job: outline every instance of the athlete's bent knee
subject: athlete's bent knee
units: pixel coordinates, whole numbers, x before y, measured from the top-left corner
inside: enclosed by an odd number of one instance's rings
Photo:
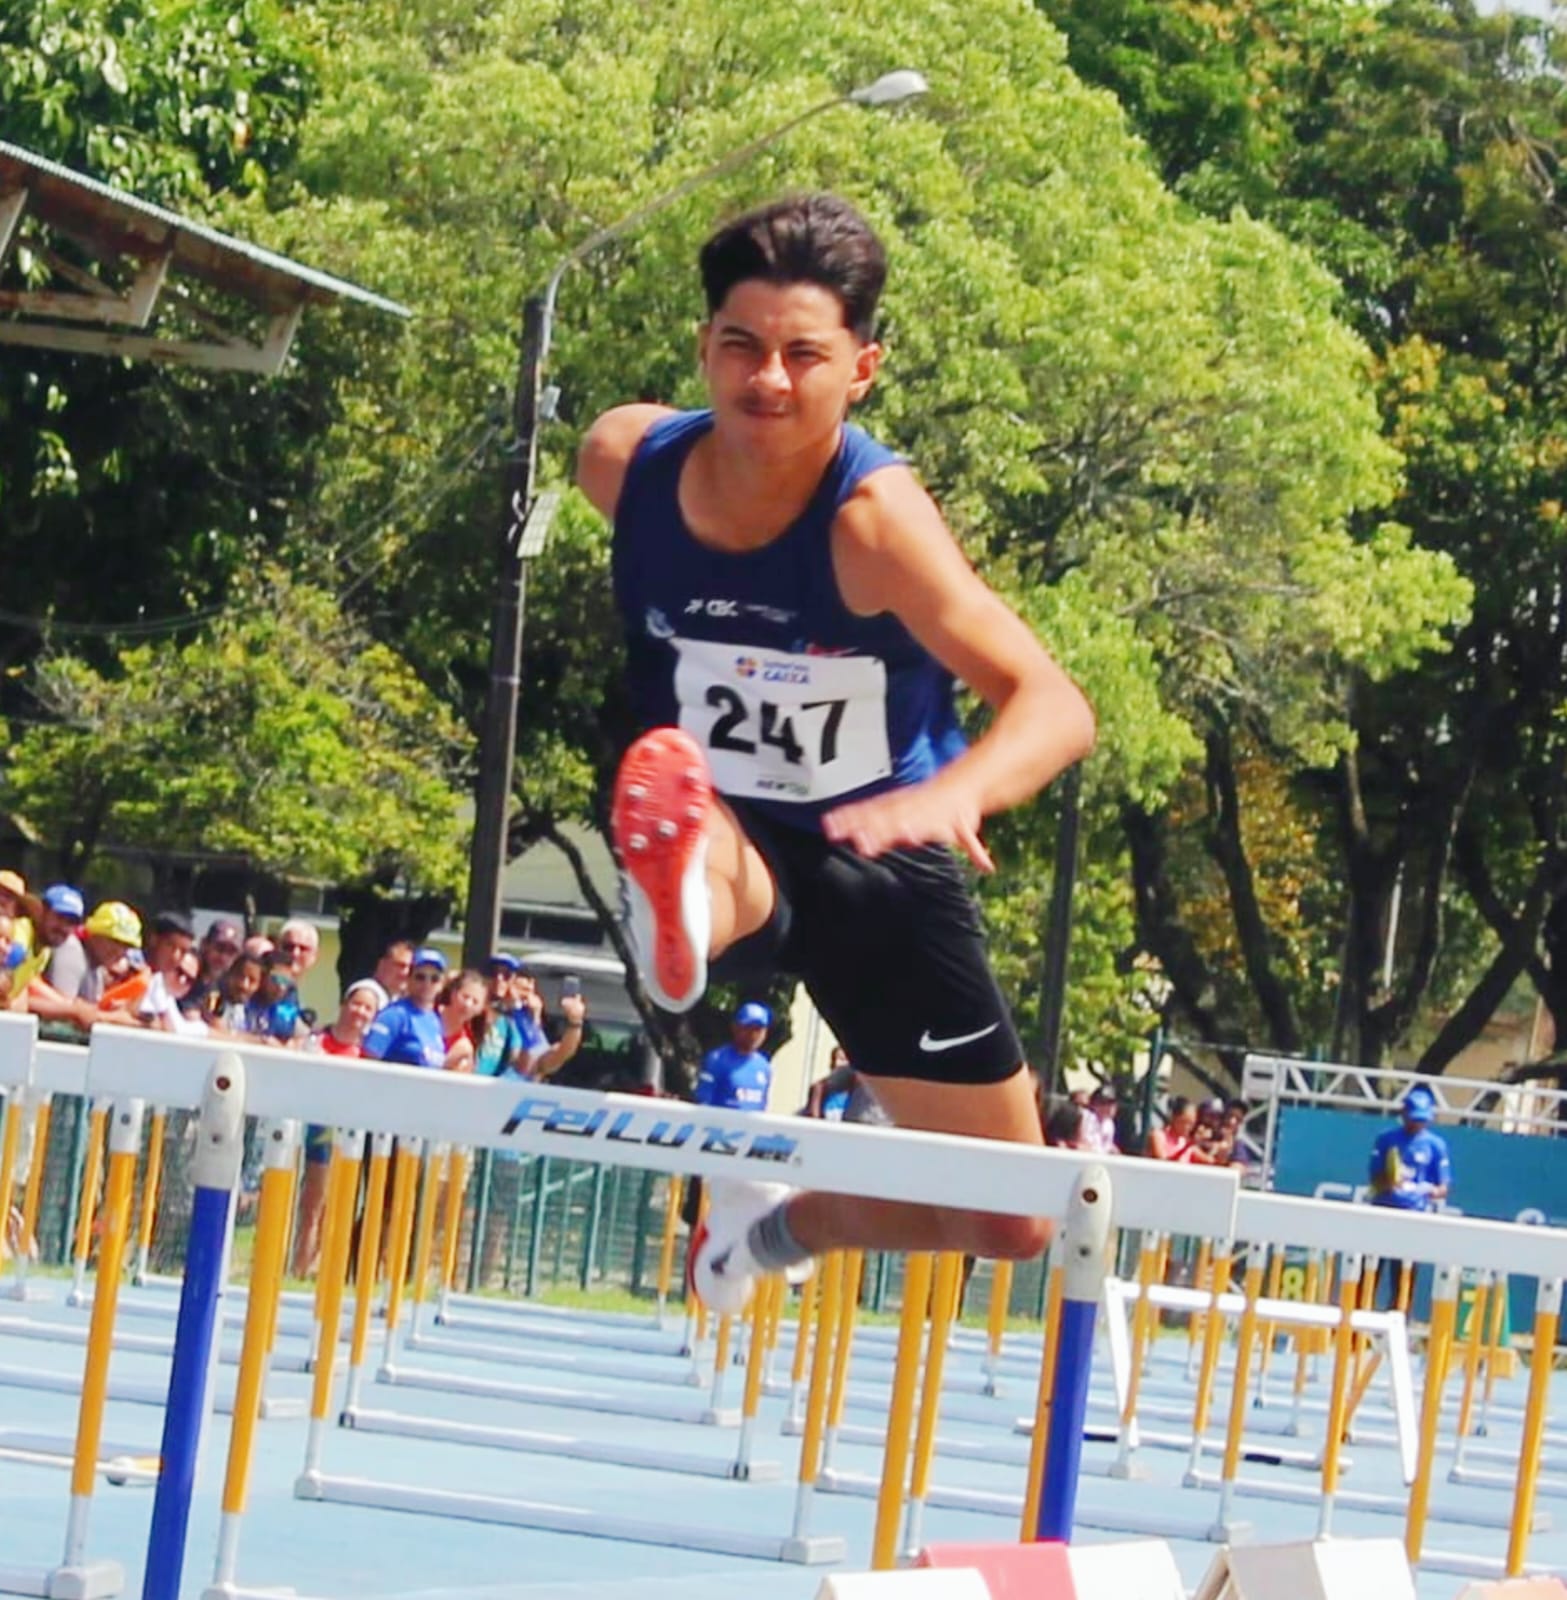
[[[973,1253],[988,1259],[1027,1260],[1037,1257],[1049,1246],[1055,1229],[1050,1219],[981,1214],[974,1217],[976,1242],[971,1247]]]

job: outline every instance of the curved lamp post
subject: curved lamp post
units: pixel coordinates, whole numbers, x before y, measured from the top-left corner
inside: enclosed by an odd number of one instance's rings
[[[838,106],[851,103],[873,108],[901,103],[927,91],[926,79],[914,70],[899,70],[813,106],[728,154],[583,241],[557,262],[542,293],[530,297],[524,305],[521,350],[513,406],[514,438],[508,454],[506,499],[508,519],[500,547],[490,638],[489,680],[481,727],[463,954],[465,965],[482,967],[499,940],[500,878],[506,864],[507,814],[512,782],[528,562],[542,551],[558,496],[536,494],[538,426],[552,414],[541,402],[543,369],[548,356],[555,302],[564,273],[603,245],[619,237],[713,179],[739,167],[807,121]]]

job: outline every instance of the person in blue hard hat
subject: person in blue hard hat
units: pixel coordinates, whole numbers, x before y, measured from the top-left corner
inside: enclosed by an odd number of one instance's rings
[[[1369,1169],[1372,1204],[1416,1211],[1435,1211],[1451,1188],[1451,1163],[1447,1142],[1430,1128],[1436,1113],[1436,1096],[1430,1088],[1419,1083],[1409,1090],[1402,1103],[1400,1125],[1381,1134],[1374,1144]]]
[[[772,1080],[771,1059],[761,1050],[773,1017],[767,1005],[749,1000],[738,1007],[731,1021],[731,1041],[708,1052],[703,1060],[695,1089],[696,1103],[717,1109],[765,1111]]]
[[[761,1050],[772,1022],[772,1013],[766,1005],[754,1000],[741,1003],[731,1018],[731,1041],[705,1053],[695,1087],[694,1097],[696,1104],[720,1110],[765,1112],[772,1083],[772,1060]],[[699,1226],[704,1180],[694,1177],[687,1186],[681,1215],[689,1227]],[[726,1188],[721,1184],[711,1192],[723,1196]]]

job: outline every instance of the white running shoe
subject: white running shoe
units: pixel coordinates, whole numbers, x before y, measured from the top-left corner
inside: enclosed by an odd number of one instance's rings
[[[689,1010],[705,991],[711,927],[710,899],[706,880],[707,822],[713,806],[712,781],[702,747],[680,728],[654,729],[633,742],[622,758],[615,785],[610,827],[621,865],[627,928],[647,990],[660,1007],[677,1013]]]
[[[747,1240],[752,1224],[784,1202],[794,1191],[788,1185],[738,1179],[709,1181],[709,1208],[691,1241],[687,1259],[687,1285],[710,1311],[720,1315],[739,1313],[748,1304],[761,1271],[750,1252]],[[801,1267],[788,1269],[789,1282],[800,1282],[810,1275],[811,1263],[803,1263],[804,1277],[795,1277]]]

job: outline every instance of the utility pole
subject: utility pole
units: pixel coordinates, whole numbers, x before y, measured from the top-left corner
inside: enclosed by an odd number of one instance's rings
[[[542,553],[548,530],[548,514],[534,516],[542,371],[547,342],[547,309],[543,296],[532,296],[525,302],[505,488],[505,527],[498,554],[492,615],[488,689],[481,726],[469,890],[463,942],[464,965],[483,969],[499,940],[501,879],[507,860],[507,827],[515,759],[515,742],[529,560]]]
[[[1060,1037],[1064,1010],[1066,979],[1072,919],[1072,900],[1076,880],[1080,820],[1081,764],[1074,764],[1061,778],[1062,809],[1055,856],[1041,985],[1039,1075],[1048,1097],[1054,1098],[1061,1091]]]

